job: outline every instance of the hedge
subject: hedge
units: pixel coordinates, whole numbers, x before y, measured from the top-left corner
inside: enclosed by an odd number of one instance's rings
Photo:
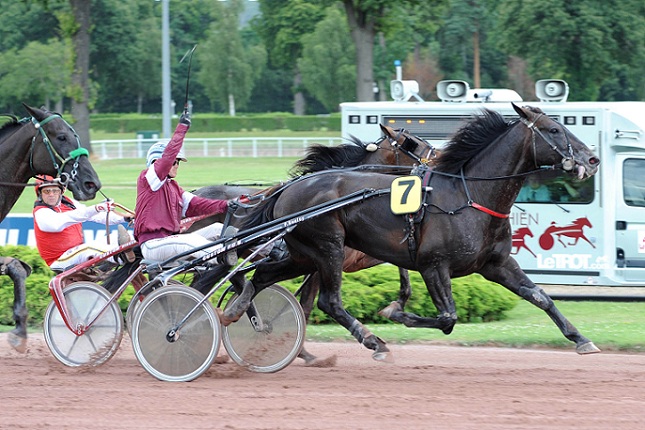
[[[212,114],[198,114],[193,119],[193,125],[202,132],[229,132],[286,130],[295,131],[340,131],[341,121],[339,114],[298,116],[284,113],[271,114],[240,115],[235,117]],[[162,130],[162,117],[157,115],[147,115],[124,114],[117,116],[109,114],[93,114],[90,119],[92,129],[99,130],[109,133],[135,133],[142,130]],[[173,126],[176,125],[177,118],[173,118]]]
[[[345,309],[364,323],[390,323],[387,319],[378,315],[378,311],[397,299],[400,285],[398,269],[392,265],[386,264],[358,272],[343,274],[342,298]],[[520,299],[504,287],[489,281],[477,274],[452,280],[452,289],[459,322],[485,322],[505,319],[505,312],[514,308]],[[405,307],[405,311],[428,317],[437,315],[437,311],[419,273],[410,271],[410,280],[412,287],[412,295]],[[310,322],[318,324],[332,322],[331,318],[315,307],[310,317]],[[294,292],[303,279],[299,279],[279,283]]]
[[[397,299],[399,288],[399,277],[397,267],[385,264],[367,270],[343,275],[342,297],[344,305],[349,312],[364,323],[385,323],[390,321],[378,315],[378,311]],[[463,278],[453,279],[452,288],[458,315],[460,322],[474,322],[499,320],[505,318],[505,312],[513,308],[520,298],[499,285],[486,280],[479,275],[471,275]],[[26,280],[27,296],[27,307],[29,311],[29,323],[31,327],[41,325],[47,307],[51,301],[48,285],[50,280],[54,275],[41,258],[35,248],[23,246],[0,246],[0,255],[18,258],[31,265],[33,272]],[[405,310],[423,316],[435,316],[437,311],[432,302],[420,275],[416,272],[410,272],[410,276],[413,292]],[[7,276],[0,276],[0,325],[13,325],[13,281]],[[315,306],[310,319],[310,323],[319,324],[334,322]],[[119,304],[124,313],[134,289],[128,288],[119,300]],[[295,293],[303,278],[282,282],[283,286]],[[214,299],[219,297],[216,292]],[[188,278],[183,282],[188,283]]]

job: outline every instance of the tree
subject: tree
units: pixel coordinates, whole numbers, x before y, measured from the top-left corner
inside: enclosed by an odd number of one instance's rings
[[[66,35],[70,36],[74,47],[74,65],[72,73],[70,96],[72,103],[71,110],[74,121],[75,129],[79,137],[82,146],[92,153],[90,138],[90,80],[89,76],[91,9],[91,1],[83,0],[70,0],[74,21],[68,21],[66,25],[60,25]]]
[[[438,66],[438,54],[440,50],[435,35],[443,22],[442,18],[445,12],[447,0],[430,2],[423,2],[416,4],[393,4],[388,12],[388,16],[398,19],[384,19],[377,34],[377,42],[374,47],[375,59],[374,67],[375,77],[378,83],[379,95],[379,100],[387,100],[389,96],[390,83],[394,75],[394,60],[403,61],[403,78],[417,80],[420,87],[420,94],[425,98],[429,98],[436,85],[443,75]]]
[[[260,75],[266,61],[266,57],[263,46],[252,46],[245,49],[238,27],[238,18],[240,5],[238,1],[230,1],[228,5],[221,8],[217,21],[212,24],[200,55],[200,61],[201,67],[197,75],[197,79],[212,98],[219,101],[222,105],[227,106],[230,116],[236,116],[236,105],[243,106],[248,100],[255,82]]]
[[[440,62],[444,74],[450,78],[470,81],[476,88],[504,85],[507,77],[506,70],[508,55],[500,51],[490,37],[489,33],[493,32],[496,18],[494,9],[490,0],[450,0],[444,19],[444,24],[439,32],[439,39],[441,43]]]
[[[161,46],[160,21],[155,18],[152,11],[153,2],[125,2],[118,0],[94,0],[92,14],[101,19],[93,19],[92,39],[90,60],[92,65],[91,78],[99,92],[96,102],[92,101],[92,107],[100,111],[114,111],[127,112],[135,110],[141,112],[143,100],[147,96],[157,98],[161,91],[161,63],[160,58]],[[159,73],[150,73],[157,69]]]
[[[256,22],[255,25],[267,49],[270,68],[283,68],[292,70],[293,82],[293,112],[297,115],[304,115],[306,108],[305,98],[301,86],[301,75],[297,65],[302,53],[302,36],[311,32],[317,22],[323,18],[323,7],[315,2],[303,0],[265,0],[260,3],[260,9],[262,13],[262,20]]]
[[[570,100],[597,100],[602,93],[603,84],[606,89],[605,95],[622,98],[616,91],[618,86],[626,86],[628,92],[640,98],[645,96],[642,81],[642,71],[645,67],[645,3],[640,0],[581,0],[574,2],[563,0],[543,0],[537,8],[534,3],[503,0],[499,5],[499,31],[501,43],[507,52],[526,59],[530,74],[537,78],[558,78],[566,80],[572,89]]]
[[[16,105],[22,102],[31,103],[30,100],[36,100],[51,109],[51,102],[60,103],[65,93],[65,89],[69,84],[71,76],[66,65],[71,59],[71,47],[66,45],[60,40],[52,39],[46,45],[36,41],[28,43],[22,50],[12,49],[0,55],[0,67],[5,73],[0,78],[0,94],[13,101]]]
[[[341,12],[335,6],[327,9],[325,18],[316,25],[315,30],[312,34],[303,36],[303,50],[302,57],[299,62],[299,68],[302,74],[302,81],[305,88],[325,106],[327,110],[331,112],[338,111],[339,103],[346,100],[347,94],[352,92],[355,87],[354,49],[349,34],[349,30]]]

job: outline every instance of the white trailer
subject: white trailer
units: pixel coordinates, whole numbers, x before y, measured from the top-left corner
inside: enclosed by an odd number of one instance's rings
[[[534,282],[541,284],[620,286],[645,286],[645,102],[566,102],[569,86],[562,80],[543,80],[537,82],[536,91],[539,101],[525,102],[512,90],[470,89],[464,81],[441,81],[438,86],[439,102],[426,102],[404,90],[409,81],[392,81],[398,100],[389,102],[353,102],[341,104],[343,137],[355,136],[365,141],[372,141],[380,132],[379,123],[406,129],[440,148],[463,123],[483,108],[499,111],[508,119],[517,118],[510,102],[540,107],[548,115],[562,123],[596,153],[601,161],[599,173],[586,181],[580,182],[560,172],[542,172],[526,182],[513,208],[510,219],[513,236],[512,254]]]

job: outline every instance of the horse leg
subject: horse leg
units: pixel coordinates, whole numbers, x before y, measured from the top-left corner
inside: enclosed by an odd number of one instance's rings
[[[318,266],[321,281],[318,302],[318,307],[327,314],[344,327],[362,344],[367,348],[374,351],[372,355],[373,359],[379,361],[393,361],[392,355],[390,351],[386,346],[384,341],[373,334],[359,321],[343,308],[341,294],[342,272],[340,264],[333,265],[334,258],[325,258],[325,265]],[[325,257],[329,257],[328,253]]]
[[[246,279],[243,274],[238,273],[230,279],[235,291],[238,295],[234,302],[223,311],[218,308],[218,315],[223,326],[227,326],[239,320],[249,307],[252,299],[260,290],[255,287],[253,283]]]
[[[439,317],[424,317],[408,312],[404,312],[398,301],[391,304],[379,313],[384,316],[395,322],[401,323],[408,327],[423,328],[433,328],[441,330],[446,335],[451,333],[457,321],[456,308],[450,286],[450,279],[448,273],[442,274],[433,268],[422,272],[423,277],[428,291],[438,312]],[[388,315],[382,313],[386,310],[391,311]]]
[[[307,278],[300,287],[300,302],[307,324],[312,311],[315,298],[319,290],[320,280],[318,272],[316,272],[307,277]],[[304,360],[306,365],[312,365],[317,359],[317,357],[307,351],[304,346],[298,356],[298,357]]]
[[[396,321],[391,318],[396,318],[403,313],[404,308],[411,295],[411,288],[408,269],[399,268],[400,282],[400,287],[398,299],[392,302],[386,307],[379,311],[378,314],[386,318]]]
[[[600,353],[600,349],[595,346],[594,343],[580,333],[556,307],[552,299],[545,293],[543,289],[533,283],[524,273],[519,267],[515,259],[509,258],[505,264],[501,266],[494,265],[489,263],[481,269],[479,273],[487,279],[500,284],[537,307],[545,311],[560,330],[565,337],[576,344],[576,352],[580,354]]]
[[[9,257],[2,257],[0,260],[0,274],[6,275],[10,277],[14,284],[14,292],[13,315],[16,326],[8,335],[8,342],[18,352],[23,353],[26,351],[27,341],[27,323],[28,311],[26,307],[26,290],[25,281],[31,271],[29,266],[17,259]]]
[[[291,279],[301,275],[306,274],[306,266],[295,264],[290,257],[277,261],[259,263],[251,281],[247,280],[242,273],[238,273],[231,278],[231,282],[238,296],[232,304],[227,307],[225,311],[218,310],[221,323],[225,326],[237,321],[246,311],[249,307],[253,298],[258,293],[268,286],[285,279]]]

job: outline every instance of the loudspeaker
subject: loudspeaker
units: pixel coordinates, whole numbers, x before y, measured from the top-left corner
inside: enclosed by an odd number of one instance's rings
[[[390,84],[391,96],[394,100],[399,101],[407,100],[413,95],[418,95],[419,90],[419,86],[417,81],[413,80],[392,80]]]
[[[446,80],[438,82],[437,87],[437,94],[439,98],[443,101],[454,102],[466,102],[467,97],[469,89],[468,83],[464,81],[454,80]]]
[[[569,89],[568,85],[564,80],[550,79],[544,79],[536,82],[535,89],[537,98],[543,102],[564,102],[568,99]]]

